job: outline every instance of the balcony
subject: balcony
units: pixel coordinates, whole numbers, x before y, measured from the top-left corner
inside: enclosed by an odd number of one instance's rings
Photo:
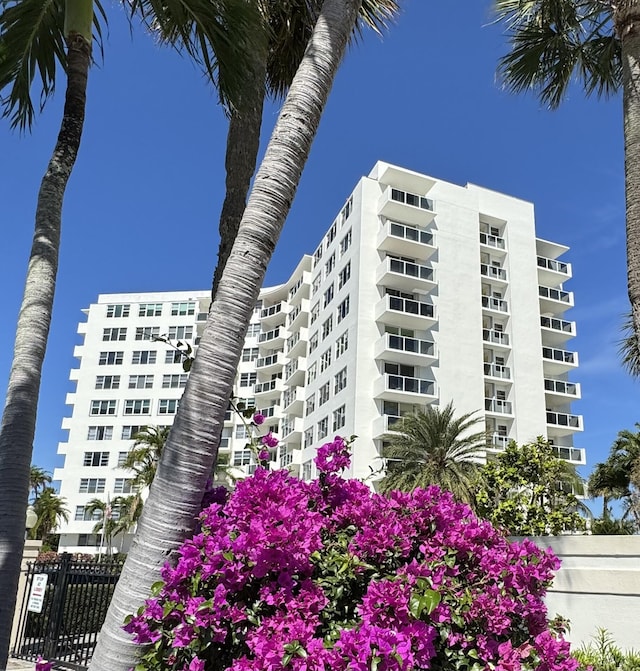
[[[260,333],[258,340],[259,345],[263,346],[267,346],[272,349],[279,349],[283,348],[285,341],[285,331],[283,325],[269,331]]]
[[[556,345],[564,343],[568,339],[576,335],[576,327],[575,322],[544,316],[543,315],[540,319],[544,344]]]
[[[575,431],[582,431],[583,427],[582,416],[548,411],[546,413],[546,421],[548,426],[556,430],[559,428],[563,430],[561,433],[572,433]]]
[[[260,397],[260,402],[263,403],[268,399],[278,399],[283,391],[284,389],[284,383],[282,379],[278,378],[269,381],[256,383],[254,389],[254,393],[257,402],[259,395]]]
[[[430,402],[436,398],[436,386],[434,381],[429,379],[401,376],[402,375],[383,374],[374,382],[374,397],[385,400],[411,403],[418,402],[425,404]]]
[[[388,257],[383,260],[378,269],[376,276],[376,284],[389,287],[403,291],[412,292],[417,291],[426,293],[435,287],[434,269],[425,265]]]
[[[494,330],[488,329],[483,329],[482,333],[483,335],[483,341],[505,348],[509,348],[509,335],[501,331]]]
[[[286,316],[283,311],[283,306],[282,301],[276,304],[261,310],[260,315],[261,325],[262,329],[271,328],[284,324]]]
[[[577,465],[584,464],[586,463],[586,457],[584,448],[580,448],[552,445],[552,449],[557,457],[564,460]]]
[[[425,197],[400,190],[388,185],[382,193],[378,203],[378,214],[382,215],[390,219],[397,220],[419,226],[425,226],[432,222],[436,214],[433,210],[433,202]]]
[[[427,329],[436,322],[434,304],[389,295],[385,295],[375,306],[375,317],[376,321],[395,325],[412,329],[422,330]]]
[[[258,410],[258,413],[262,414],[266,419],[273,418],[280,414],[281,409],[279,405],[275,405],[273,406],[269,406]]]
[[[285,390],[282,396],[282,407],[284,412],[290,415],[302,416],[304,405],[304,395],[305,391],[303,386],[296,386]]]
[[[299,303],[303,299],[308,299],[310,293],[311,273],[305,270],[302,275],[289,291],[288,296],[288,300],[290,304],[295,305]]]
[[[281,424],[281,441],[287,443],[289,448],[297,446],[300,446],[303,434],[303,419],[299,417],[287,417]]]
[[[482,305],[483,309],[493,311],[504,313],[508,313],[508,305],[506,300],[489,296],[482,296]]]
[[[419,229],[407,226],[393,221],[387,220],[383,225],[378,234],[377,245],[378,249],[392,254],[412,256],[425,260],[429,258],[436,250],[432,233]]]
[[[553,348],[543,347],[542,352],[544,368],[545,373],[553,375],[557,375],[577,367],[578,365],[578,356],[576,352]]]
[[[390,432],[398,432],[400,428],[402,417],[400,416],[383,414],[383,415],[377,417],[373,422],[372,430],[373,430],[373,438],[379,438]]]
[[[566,263],[542,256],[537,256],[538,276],[541,283],[546,286],[556,286],[572,277],[572,271],[571,264]]]
[[[548,312],[555,313],[568,309],[574,306],[573,293],[545,286],[538,286],[541,312]]]
[[[511,379],[511,373],[510,368],[504,365],[493,363],[484,363],[484,374],[485,376],[503,379]]]
[[[292,360],[285,366],[284,377],[286,385],[290,387],[303,384],[305,379],[306,371],[306,358],[302,357],[299,357]]]
[[[308,331],[307,327],[301,327],[300,330],[291,335],[286,342],[286,350],[288,358],[293,358],[297,356],[305,356],[307,351]]]
[[[490,247],[494,250],[501,251],[506,251],[506,242],[504,238],[486,233],[480,232],[479,236],[480,238],[480,244],[486,247]]]
[[[505,269],[497,266],[486,264],[481,264],[481,275],[496,281],[506,283],[507,281],[507,273]]]
[[[309,302],[307,299],[303,299],[287,316],[287,327],[290,332],[294,332],[303,326],[307,327],[309,314]]]
[[[510,439],[508,436],[496,433],[494,433],[487,436],[487,449],[493,451],[504,451],[509,443]]]
[[[496,414],[503,414],[512,415],[512,403],[508,401],[502,399],[494,398],[485,398],[485,411]]]
[[[270,373],[279,371],[284,364],[285,359],[283,352],[278,352],[267,356],[258,358],[256,361],[256,369],[261,372]]]
[[[431,341],[395,335],[386,333],[377,341],[374,350],[374,355],[375,359],[384,359],[408,365],[427,366],[432,365],[437,359],[435,348],[435,344]]]
[[[581,390],[579,384],[556,379],[544,378],[544,387],[546,395],[557,395],[563,397],[569,397],[570,401],[581,398]],[[568,399],[563,398],[564,402]]]

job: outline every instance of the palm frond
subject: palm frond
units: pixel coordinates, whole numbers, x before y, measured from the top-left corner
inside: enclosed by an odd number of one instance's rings
[[[634,378],[640,378],[640,351],[638,347],[638,341],[634,333],[632,313],[630,312],[625,315],[622,328],[623,336],[618,342],[618,353],[621,358],[621,362],[625,370]]]

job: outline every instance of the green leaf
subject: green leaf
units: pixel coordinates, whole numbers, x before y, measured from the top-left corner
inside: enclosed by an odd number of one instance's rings
[[[183,370],[188,373],[191,369],[193,361],[193,359],[189,358],[185,359],[184,359],[182,364]]]
[[[163,582],[165,581],[157,581],[151,585],[151,592],[152,596],[157,596],[160,592],[165,583]]]
[[[292,658],[292,654],[288,653],[284,655],[282,659],[282,666],[285,667],[289,664]]]

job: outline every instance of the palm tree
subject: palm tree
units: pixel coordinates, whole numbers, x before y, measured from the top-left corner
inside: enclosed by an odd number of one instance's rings
[[[452,402],[442,409],[429,405],[423,410],[405,416],[398,428],[398,433],[388,434],[384,437],[383,457],[387,460],[387,471],[379,486],[380,491],[385,492],[393,490],[411,491],[415,488],[435,485],[452,492],[458,500],[468,503],[473,503],[474,484],[477,480],[479,470],[484,457],[486,445],[486,432],[468,433],[481,420],[471,412],[455,418]]]
[[[209,314],[197,355],[137,529],[136,535],[111,602],[90,666],[90,671],[126,671],[136,665],[137,648],[121,630],[125,615],[135,612],[151,592],[151,586],[159,579],[161,565],[193,529],[206,483],[212,471],[244,339],[265,273],[293,199],[333,82],[358,14],[361,0],[325,0],[308,46],[285,100],[261,165],[256,175],[247,206]]]
[[[495,7],[499,21],[507,25],[511,51],[500,60],[499,72],[507,88],[517,92],[532,90],[550,107],[555,108],[563,101],[572,80],[581,84],[587,95],[607,96],[622,89],[624,118],[626,218],[628,290],[631,307],[633,331],[640,351],[640,36],[637,23],[640,0],[625,0],[618,2],[603,2],[599,0],[495,0]]]
[[[171,428],[167,426],[147,426],[133,436],[135,442],[129,451],[121,468],[132,470],[135,474],[132,484],[138,489],[143,489],[150,486],[155,476],[159,460]]]
[[[615,465],[609,462],[597,463],[594,470],[589,477],[588,482],[588,489],[589,495],[593,498],[602,496],[603,500],[603,504],[602,519],[608,519],[610,516],[609,504],[611,500],[624,498],[628,492],[628,481],[623,471]]]
[[[225,165],[227,173],[225,198],[221,212],[219,226],[220,239],[217,263],[213,279],[212,298],[214,296],[235,238],[245,207],[251,179],[255,172],[259,147],[264,102],[267,96],[278,98],[284,97],[298,68],[322,6],[322,0],[259,0],[258,4],[263,24],[263,39],[255,41],[252,67],[247,69],[245,84],[238,100],[238,104],[231,112],[227,137]],[[397,0],[362,0],[358,19],[350,38],[355,41],[361,34],[363,26],[368,26],[380,35],[399,10]]]
[[[39,0],[4,0],[0,5],[0,91],[11,89],[2,100],[2,116],[10,116],[12,127],[29,128],[35,116],[30,87],[37,72],[41,79],[41,102],[53,95],[58,62],[66,73],[66,98],[59,135],[38,194],[34,235],[27,272],[26,283],[16,331],[13,360],[0,428],[0,505],[4,513],[0,518],[0,588],[5,597],[0,602],[0,669],[6,664],[24,537],[23,522],[27,507],[28,474],[35,428],[41,373],[51,319],[59,253],[62,203],[67,183],[76,160],[83,129],[88,72],[91,61],[92,27],[99,42],[101,35],[101,24],[95,17],[93,0],[61,0],[44,4]],[[198,59],[212,77],[217,77],[221,98],[226,101],[236,95],[242,80],[248,47],[245,40],[255,22],[255,9],[252,4],[236,0],[135,0],[129,6],[159,29],[155,32],[173,43],[180,43],[189,54]],[[97,13],[104,19],[104,13],[96,0]]]
[[[45,487],[33,504],[33,508],[37,515],[37,521],[34,527],[30,531],[31,537],[44,540],[58,525],[63,520],[66,522],[69,518],[69,512],[66,506],[66,500],[62,497],[58,496],[54,488],[49,487]]]
[[[44,491],[45,487],[52,482],[51,474],[40,467],[33,465],[30,466],[29,483],[29,489],[31,490],[33,498],[31,499],[34,501],[38,499],[41,490]]]
[[[635,336],[633,325],[633,317],[630,311],[624,318],[622,329],[623,336],[618,342],[618,352],[624,369],[634,378],[640,378],[640,347],[638,341]]]

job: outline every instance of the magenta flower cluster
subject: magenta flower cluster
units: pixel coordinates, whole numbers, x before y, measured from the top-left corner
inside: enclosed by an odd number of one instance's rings
[[[349,466],[348,444],[339,438],[321,448],[315,461],[321,475],[317,481],[304,482],[283,471],[256,470],[255,475],[239,483],[227,500],[218,499],[201,512],[199,533],[183,544],[174,565],[165,565],[157,592],[124,627],[137,643],[149,645],[137,669],[185,671],[406,671],[428,669],[482,671],[575,671],[577,663],[569,654],[569,644],[549,626],[543,596],[559,563],[551,552],[539,550],[532,542],[510,543],[486,521],[478,520],[467,506],[456,503],[450,494],[433,487],[381,497],[360,481],[341,479],[339,471]]]

